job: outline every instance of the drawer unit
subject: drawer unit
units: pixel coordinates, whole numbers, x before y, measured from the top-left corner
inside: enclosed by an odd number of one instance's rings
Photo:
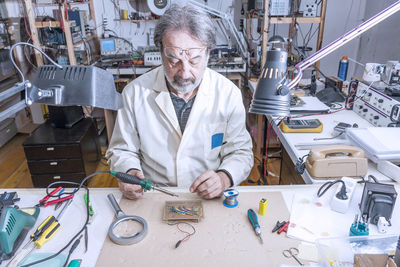
[[[86,176],[86,174],[82,172],[78,172],[80,173],[72,173],[52,174],[47,174],[35,175],[33,174],[31,175],[33,183],[35,187],[47,187],[50,183],[60,181],[67,181],[80,183]],[[64,185],[62,186],[66,187],[68,186]]]
[[[63,128],[54,128],[48,123],[41,125],[23,144],[28,165],[32,178],[33,183],[35,187],[45,187],[49,184],[55,181],[68,181],[79,182],[86,176],[94,172],[101,157],[100,148],[93,120],[88,118],[82,120],[69,129]]]

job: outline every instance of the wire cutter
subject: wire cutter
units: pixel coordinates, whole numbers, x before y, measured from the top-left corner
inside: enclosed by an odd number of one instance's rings
[[[50,205],[65,201],[73,198],[74,196],[74,194],[69,195],[65,197],[59,198],[54,200],[48,201],[50,197],[57,197],[56,194],[61,191],[64,190],[62,187],[58,187],[52,191],[41,200],[39,202],[36,206],[39,207],[43,206],[46,207]]]

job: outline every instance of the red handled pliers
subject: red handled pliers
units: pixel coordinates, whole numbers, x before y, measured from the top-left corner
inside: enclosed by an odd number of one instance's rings
[[[65,197],[59,198],[54,200],[48,201],[51,196],[55,196],[54,195],[64,189],[62,187],[58,187],[52,191],[41,200],[40,199],[39,204],[35,205],[38,207],[42,206],[46,207],[53,204],[59,203],[65,201],[74,197],[74,194],[69,195]]]

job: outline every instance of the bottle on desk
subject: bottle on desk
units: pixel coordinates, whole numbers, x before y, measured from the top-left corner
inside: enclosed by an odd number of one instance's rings
[[[347,56],[343,56],[339,63],[338,76],[338,77],[344,81],[345,81],[347,77],[348,65],[348,58]]]

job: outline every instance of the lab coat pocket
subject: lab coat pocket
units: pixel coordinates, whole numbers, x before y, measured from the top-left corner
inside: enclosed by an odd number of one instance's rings
[[[204,143],[205,147],[204,149],[206,158],[211,160],[216,159],[217,159],[221,151],[221,149],[225,141],[226,135],[226,131],[227,123],[225,122],[218,122],[220,123],[215,123],[207,124],[206,127],[205,131],[206,133],[205,138],[206,136],[206,142]]]

